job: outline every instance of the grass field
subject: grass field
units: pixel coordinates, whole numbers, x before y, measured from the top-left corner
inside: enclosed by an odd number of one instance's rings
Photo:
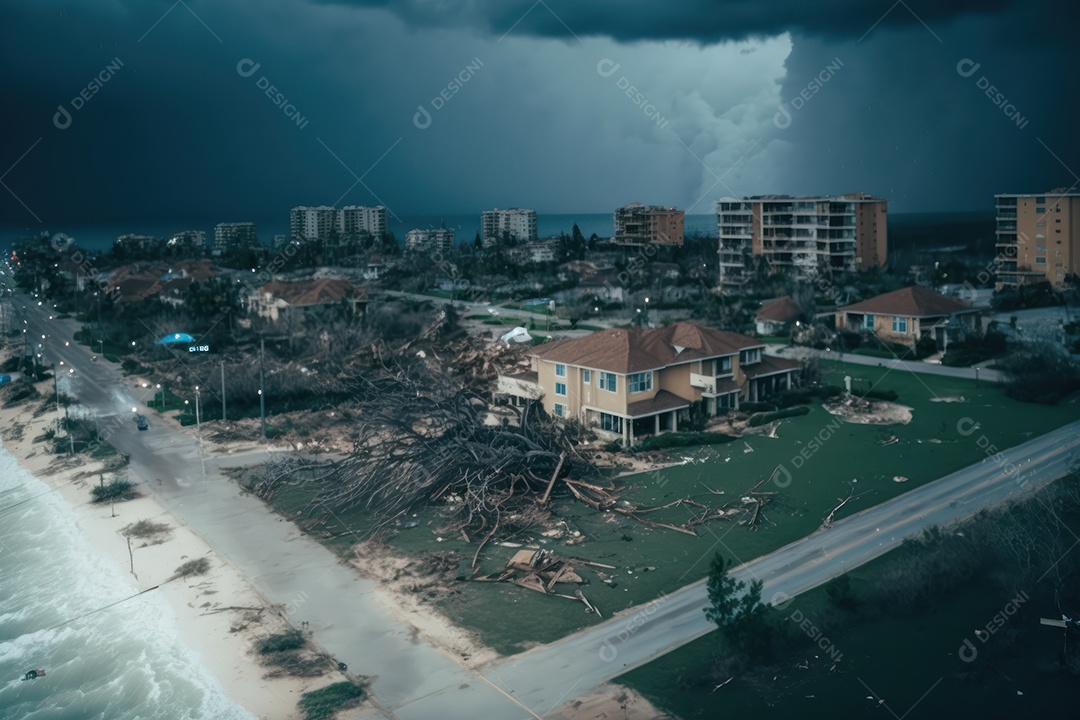
[[[620,479],[623,499],[653,507],[686,497],[713,505],[735,497],[782,467],[788,472],[774,502],[767,507],[755,532],[717,520],[694,537],[667,530],[651,528],[622,516],[599,513],[563,497],[554,504],[554,515],[585,535],[585,543],[572,547],[532,534],[515,541],[547,547],[565,554],[616,566],[617,581],[610,586],[593,579],[583,591],[605,616],[651,600],[705,576],[709,557],[719,548],[742,563],[772,551],[815,531],[839,498],[854,495],[835,519],[866,509],[978,461],[996,449],[1008,448],[1080,417],[1080,406],[1075,402],[1052,407],[1021,404],[1008,398],[996,385],[861,366],[822,362],[826,381],[840,386],[849,374],[855,390],[873,387],[898,391],[900,403],[914,408],[910,424],[880,427],[844,423],[814,404],[808,415],[781,420],[776,438],[756,436],[723,445],[673,449],[670,454],[681,465]],[[452,620],[479,632],[485,642],[501,652],[517,652],[531,643],[551,641],[598,621],[579,604],[504,584],[460,583],[459,592],[439,601]],[[418,523],[409,529],[401,520],[384,539],[405,552],[457,551],[466,575],[475,548],[458,537],[440,535],[439,508],[428,508],[405,520]],[[344,550],[369,521],[360,511],[338,518],[323,528],[332,535],[320,540]],[[274,501],[288,515],[305,505],[307,493],[300,485],[277,494]],[[492,572],[505,564],[516,548],[490,546],[484,550],[482,568]],[[650,513],[649,519],[678,525],[700,510],[677,507]],[[906,483],[893,482],[894,475],[910,478]]]

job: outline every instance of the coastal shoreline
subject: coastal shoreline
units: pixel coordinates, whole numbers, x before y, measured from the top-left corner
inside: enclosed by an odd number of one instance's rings
[[[55,423],[51,412],[33,418],[34,401],[0,411],[3,447],[25,470],[53,490],[71,507],[77,518],[77,524],[89,547],[128,576],[134,592],[153,588],[164,597],[176,630],[183,644],[190,648],[212,677],[216,679],[226,697],[261,720],[293,720],[301,716],[296,706],[303,693],[329,684],[336,679],[330,674],[313,678],[265,677],[268,670],[260,664],[253,646],[258,639],[290,628],[278,609],[267,604],[248,580],[232,565],[164,508],[143,481],[134,480],[141,497],[112,505],[91,503],[90,490],[101,476],[102,463],[80,456],[53,455],[32,441]],[[131,538],[130,548],[122,529],[143,519],[168,528],[151,538]],[[211,568],[205,575],[168,580],[182,563],[207,557]]]

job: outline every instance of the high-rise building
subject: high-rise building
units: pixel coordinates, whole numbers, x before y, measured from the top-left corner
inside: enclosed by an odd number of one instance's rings
[[[443,227],[435,229],[414,229],[407,232],[405,239],[405,250],[412,253],[435,252],[448,252],[454,246],[454,230]]]
[[[290,212],[290,238],[298,240],[311,240],[328,239],[336,229],[338,224],[337,209],[327,206],[310,207],[303,206],[294,208]]]
[[[337,228],[343,237],[354,237],[365,235],[376,237],[382,237],[387,231],[387,209],[383,206],[368,207],[362,206],[347,206],[338,211],[337,218]]]
[[[522,243],[536,240],[538,236],[536,211],[529,209],[512,208],[503,210],[496,209],[482,212],[481,221],[481,233],[484,247],[489,247],[505,237],[516,243]]]
[[[842,271],[854,271],[883,266],[887,259],[887,201],[861,192],[834,197],[826,196],[797,197],[776,195],[756,196],[742,199],[724,198],[717,203],[720,281],[721,286],[740,285],[749,280],[753,256],[761,257],[773,271],[792,271],[803,277]]]
[[[614,243],[625,245],[682,245],[684,238],[684,212],[673,208],[658,206],[646,206],[640,203],[633,203],[617,209],[614,214]]]
[[[997,215],[995,260],[998,287],[1048,280],[1054,284],[1061,284],[1067,275],[1080,273],[1080,192],[1068,192],[1062,187],[1040,194],[995,194]]]
[[[258,247],[258,241],[255,223],[251,222],[239,222],[237,223],[222,223],[215,226],[215,230],[213,254],[218,255],[228,252],[241,249],[253,249]]]

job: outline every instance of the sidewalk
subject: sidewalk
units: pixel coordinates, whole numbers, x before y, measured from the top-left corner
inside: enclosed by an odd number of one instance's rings
[[[916,373],[971,379],[999,383],[1005,382],[1005,374],[1000,371],[978,366],[970,368],[944,366],[912,359],[906,360],[880,358],[840,352],[819,350],[799,346],[775,345],[766,345],[765,354],[792,359],[816,358],[869,366],[873,366],[903,370]]]

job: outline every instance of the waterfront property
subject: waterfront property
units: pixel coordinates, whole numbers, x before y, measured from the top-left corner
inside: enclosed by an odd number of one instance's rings
[[[995,262],[999,288],[1045,280],[1055,284],[1062,284],[1067,275],[1080,273],[1080,193],[1060,188],[1041,194],[996,194],[996,255]]]
[[[979,311],[966,302],[940,294],[920,286],[911,286],[877,296],[861,302],[839,308],[836,314],[836,328],[871,334],[884,341],[913,347],[924,338],[932,339],[940,350],[946,349],[949,334],[957,335],[972,327]]]
[[[674,208],[658,206],[646,206],[640,203],[631,203],[616,210],[614,216],[614,232],[613,243],[619,245],[634,246],[657,245],[682,245],[684,241],[684,212]]]
[[[778,195],[756,196],[742,199],[722,198],[717,205],[719,240],[719,280],[722,287],[737,287],[748,281],[752,273],[751,256],[762,257],[774,271],[790,270],[804,277],[837,271],[854,271],[883,266],[887,258],[887,201],[861,192],[839,196],[797,197]]]
[[[763,342],[740,334],[708,328],[685,321],[666,327],[603,330],[581,338],[560,340],[536,347],[530,355],[532,366],[530,372],[512,376],[500,376],[497,392],[518,402],[539,401],[547,412],[557,417],[577,419],[596,430],[602,436],[630,445],[642,436],[674,431],[689,419],[691,404],[698,404],[706,415],[713,416],[738,408],[741,401],[759,401],[790,387],[798,362],[763,355]]]

